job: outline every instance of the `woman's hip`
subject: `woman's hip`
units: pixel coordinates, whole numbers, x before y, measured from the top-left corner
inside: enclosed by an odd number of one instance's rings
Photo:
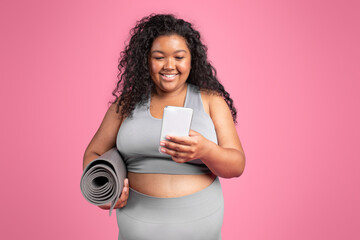
[[[181,197],[173,198],[159,198],[143,194],[132,189],[130,189],[127,205],[123,208],[116,210],[119,229],[119,239],[176,239],[177,235],[181,239],[212,239],[216,240],[221,239],[221,228],[223,220],[224,206],[223,196],[220,182],[217,176],[212,184],[202,190],[192,194]]]

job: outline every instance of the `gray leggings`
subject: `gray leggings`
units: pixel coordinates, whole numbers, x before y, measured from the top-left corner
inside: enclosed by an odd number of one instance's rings
[[[119,231],[118,240],[148,240],[152,239],[161,240],[193,240],[221,240],[221,229],[223,220],[224,208],[224,203],[220,180],[216,177],[213,183],[206,188],[193,194],[175,198],[161,198],[149,196],[136,191],[130,187],[129,197],[126,206],[116,210],[117,220]]]

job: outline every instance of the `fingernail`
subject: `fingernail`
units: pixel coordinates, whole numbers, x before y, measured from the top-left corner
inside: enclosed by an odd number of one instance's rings
[[[162,153],[163,152],[166,152],[165,148],[161,148]]]
[[[171,137],[167,135],[166,138],[167,139],[169,139],[170,141]]]
[[[161,146],[165,146],[165,144],[162,140],[160,143]]]

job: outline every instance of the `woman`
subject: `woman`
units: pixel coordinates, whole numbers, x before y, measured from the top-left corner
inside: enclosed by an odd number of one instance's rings
[[[222,191],[218,177],[229,178],[238,177],[243,173],[245,165],[245,155],[235,128],[236,111],[231,98],[217,79],[215,70],[207,60],[207,47],[201,43],[199,32],[193,29],[191,24],[172,15],[152,15],[144,18],[132,29],[130,42],[121,55],[119,66],[119,80],[113,94],[116,98],[108,110],[98,130],[86,150],[84,156],[84,167],[91,161],[116,145],[123,157],[128,169],[128,177],[125,181],[123,191],[116,205],[119,230],[119,239],[221,239],[221,230],[224,209]],[[163,108],[167,105],[192,108],[194,111],[189,136],[185,137],[167,136],[167,141],[159,141]],[[104,209],[108,209],[109,205],[99,206]]]

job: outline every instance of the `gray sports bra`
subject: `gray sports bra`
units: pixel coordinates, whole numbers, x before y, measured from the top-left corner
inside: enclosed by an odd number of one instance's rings
[[[161,129],[162,119],[158,119],[151,116],[149,108],[150,104],[150,97],[145,104],[136,106],[131,117],[126,118],[120,126],[117,136],[116,145],[125,162],[128,171],[139,173],[183,174],[203,174],[211,172],[205,164],[199,158],[185,163],[178,163],[172,160],[171,156],[159,152],[160,135]],[[207,139],[217,143],[217,138],[214,125],[209,115],[204,110],[199,89],[197,86],[188,84],[184,107],[193,108],[193,117],[191,125],[191,129],[200,133]]]

